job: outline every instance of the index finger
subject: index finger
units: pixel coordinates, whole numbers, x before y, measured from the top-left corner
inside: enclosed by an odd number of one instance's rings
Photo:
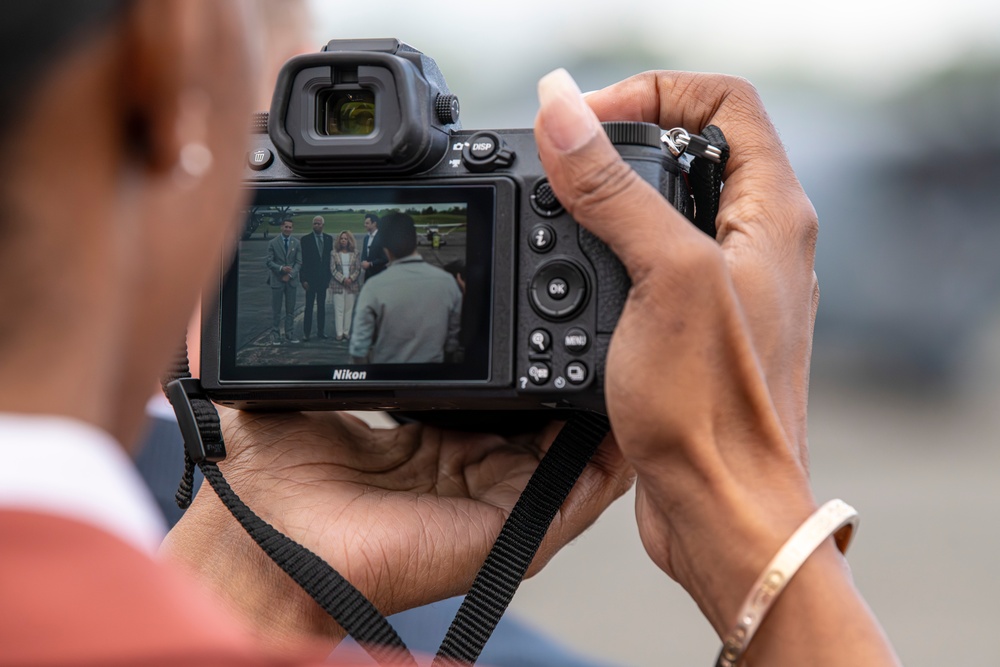
[[[667,71],[643,73],[588,95],[586,101],[601,120],[628,120],[655,123],[663,128],[682,127],[690,132],[698,133],[711,123],[721,128],[730,144],[731,154],[724,177],[725,181],[718,220],[718,240],[724,244],[731,233],[740,232],[767,237],[784,245],[790,237],[808,239],[815,236],[815,214],[792,169],[783,146],[755,88],[743,78],[722,75]]]

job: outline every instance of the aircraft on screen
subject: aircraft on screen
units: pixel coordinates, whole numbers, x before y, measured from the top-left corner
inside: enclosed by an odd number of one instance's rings
[[[430,245],[435,248],[446,244],[446,237],[450,234],[456,231],[465,231],[467,227],[467,223],[442,223],[438,224],[420,223],[416,223],[418,244],[425,245]]]

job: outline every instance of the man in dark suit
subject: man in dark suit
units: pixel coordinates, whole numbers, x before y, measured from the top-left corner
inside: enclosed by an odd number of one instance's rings
[[[311,334],[314,301],[316,306],[316,329],[318,338],[325,339],[325,304],[327,292],[331,281],[331,255],[333,247],[332,235],[323,233],[325,219],[321,216],[315,216],[312,221],[313,233],[301,236],[302,260],[300,282],[305,291],[305,306],[303,326],[304,333],[303,340],[308,341]]]
[[[382,240],[378,235],[378,228],[379,216],[373,213],[367,213],[364,220],[364,226],[367,232],[364,241],[361,258],[361,266],[366,280],[376,275],[385,269],[389,261],[385,254]]]
[[[292,236],[293,224],[292,220],[284,220],[281,233],[268,243],[267,265],[269,272],[268,283],[271,287],[272,299],[272,344],[279,344],[283,341],[297,343],[293,333],[293,328],[296,294],[302,261],[301,244],[298,238]],[[284,304],[284,340],[281,336],[282,307]]]

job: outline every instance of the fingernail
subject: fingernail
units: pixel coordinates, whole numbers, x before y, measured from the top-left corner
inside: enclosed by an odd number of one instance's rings
[[[564,152],[574,151],[584,145],[601,130],[598,120],[591,109],[586,104],[576,83],[565,69],[557,69],[541,79],[538,85],[538,91],[543,123],[542,127],[556,148]]]

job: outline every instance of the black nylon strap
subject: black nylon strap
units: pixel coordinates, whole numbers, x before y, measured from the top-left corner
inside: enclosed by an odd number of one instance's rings
[[[416,667],[416,662],[399,636],[385,618],[367,598],[319,556],[279,532],[252,512],[239,498],[228,484],[215,463],[201,462],[199,467],[217,495],[263,551],[304,590],[380,664],[409,665]]]
[[[456,616],[443,641],[433,665],[440,666],[458,663],[475,663],[520,584],[553,519],[601,442],[611,428],[606,416],[582,412],[576,414],[565,424],[529,481],[514,507]]]
[[[218,412],[211,402],[201,397],[200,384],[189,378],[186,344],[162,383],[178,417],[185,443],[185,472],[177,494],[178,505],[185,509],[191,503],[191,491],[194,463],[198,464],[207,480],[226,507],[263,551],[306,592],[380,664],[416,665],[416,661],[394,629],[370,601],[331,566],[311,551],[287,537],[256,515],[234,492],[215,463],[204,459],[206,448],[224,458],[225,452]],[[199,447],[192,447],[191,441],[198,441]]]
[[[719,201],[723,180],[723,175],[730,153],[729,145],[722,132],[717,126],[709,125],[702,130],[701,135],[711,144],[721,149],[721,159],[719,163],[714,163],[707,159],[695,158],[690,166],[689,180],[695,203],[695,225],[712,238],[716,237],[716,220],[719,208]]]

